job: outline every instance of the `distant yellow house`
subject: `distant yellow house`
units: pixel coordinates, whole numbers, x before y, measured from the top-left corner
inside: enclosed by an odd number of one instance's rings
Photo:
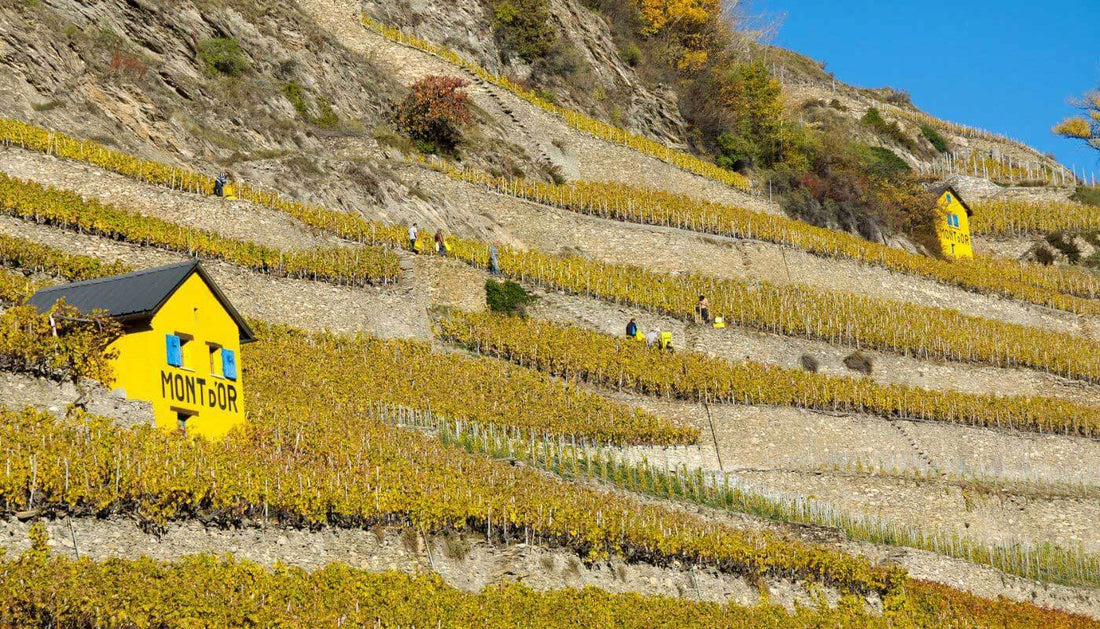
[[[119,352],[114,362],[115,386],[124,389],[128,398],[149,401],[153,405],[157,426],[165,430],[184,429],[188,434],[216,438],[225,434],[245,419],[243,387],[239,362],[240,346],[254,340],[251,329],[196,260],[110,277],[47,288],[35,294],[29,302],[41,311],[49,310],[59,298],[83,312],[104,311],[124,325],[124,334],[110,346]]]
[[[936,230],[940,241],[943,254],[951,259],[973,259],[973,251],[969,220],[973,213],[969,207],[954,188],[949,185],[933,189],[934,193],[938,194]]]

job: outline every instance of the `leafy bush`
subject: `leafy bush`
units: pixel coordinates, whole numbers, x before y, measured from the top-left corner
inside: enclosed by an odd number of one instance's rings
[[[535,302],[537,297],[529,293],[519,284],[510,280],[500,282],[490,279],[486,281],[486,302],[491,311],[512,315],[525,316],[527,306]]]
[[[801,127],[788,123],[780,84],[772,77],[769,68],[762,62],[738,65],[725,75],[717,87],[721,110],[718,115],[724,123],[724,129],[716,139],[719,165],[748,167],[756,165],[769,167],[782,162],[798,163],[801,156]],[[698,96],[713,100],[714,94]]]
[[[800,358],[800,364],[803,370],[812,373],[817,373],[819,370],[819,363],[816,358],[808,354],[803,354]]]
[[[1036,261],[1045,266],[1051,265],[1055,259],[1053,252],[1045,246],[1040,246],[1035,250],[1034,255]]]
[[[461,138],[461,128],[472,120],[468,95],[458,90],[469,85],[464,79],[448,76],[427,76],[417,81],[406,98],[399,105],[396,116],[398,125],[416,141],[446,152],[452,152]]]
[[[889,122],[884,119],[879,111],[875,108],[870,108],[865,115],[861,118],[861,122],[875,131],[878,135],[891,139],[897,143],[911,150],[916,148],[914,140],[907,135],[905,133],[897,122]]]
[[[283,92],[294,108],[303,119],[309,119],[308,106],[305,89],[298,83],[291,81],[283,85]]]
[[[640,61],[642,54],[640,49],[635,43],[628,43],[620,49],[620,55],[623,61],[631,67],[636,67]]]
[[[948,152],[949,148],[947,141],[937,130],[926,124],[920,126],[921,134],[929,141],[938,152],[943,153]]]
[[[556,35],[550,23],[550,13],[548,0],[496,0],[492,5],[494,31],[502,47],[529,62],[538,60],[549,54],[553,48],[556,39]]]
[[[717,139],[717,145],[718,153],[715,161],[720,167],[744,173],[751,169],[755,163],[756,156],[759,152],[755,143],[747,137],[727,132],[720,135]]]
[[[891,177],[899,174],[911,172],[911,167],[891,150],[883,147],[866,147],[866,153],[864,157],[864,168],[870,174],[885,177]]]
[[[1072,235],[1067,235],[1061,232],[1057,232],[1048,235],[1045,240],[1052,246],[1065,255],[1071,264],[1077,264],[1081,257],[1081,252]]]
[[[1075,191],[1071,198],[1073,200],[1087,205],[1100,206],[1100,186],[1080,186]]]
[[[238,76],[248,69],[248,60],[237,41],[230,38],[215,38],[202,40],[198,44],[198,57],[208,74],[215,75]]]
[[[849,369],[867,375],[871,375],[873,368],[873,363],[872,359],[861,351],[858,350],[845,357],[844,362],[845,366]]]

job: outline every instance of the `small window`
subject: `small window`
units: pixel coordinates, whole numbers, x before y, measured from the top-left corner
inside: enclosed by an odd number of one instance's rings
[[[168,365],[175,367],[182,367],[182,355],[181,340],[178,335],[168,334],[166,337],[166,361]]]
[[[179,367],[186,369],[194,369],[194,359],[191,355],[194,343],[194,339],[192,335],[177,332],[176,336],[179,340],[180,353],[179,354]]]
[[[223,348],[221,352],[222,360],[222,376],[231,380],[237,380],[238,376],[238,368],[235,355],[235,351]]]
[[[223,376],[222,360],[221,352],[222,350],[221,346],[215,343],[207,343],[209,362],[208,360],[210,376],[221,377]]]
[[[197,413],[173,408],[176,413],[177,421],[177,429],[182,432],[186,436],[187,434],[187,428],[188,420],[197,417]]]

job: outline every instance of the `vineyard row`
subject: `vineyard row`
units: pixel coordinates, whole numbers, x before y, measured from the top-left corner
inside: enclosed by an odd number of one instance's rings
[[[578,182],[562,185],[522,179],[498,177],[471,167],[456,168],[449,163],[421,158],[420,163],[460,180],[483,186],[495,192],[602,218],[683,229],[739,239],[755,239],[803,250],[817,256],[853,260],[906,274],[930,279],[976,292],[997,295],[1081,314],[1099,314],[1100,306],[1094,299],[1100,294],[1100,280],[1093,274],[1075,269],[1059,269],[979,256],[971,260],[948,261],[911,253],[840,231],[817,227],[800,221],[660,191],[640,189],[623,184],[598,182]]]
[[[381,524],[409,524],[424,531],[475,531],[495,541],[560,544],[593,561],[615,555],[662,565],[674,559],[737,574],[809,579],[860,592],[893,593],[905,582],[902,569],[875,566],[866,559],[780,537],[769,532],[739,530],[686,513],[552,478],[529,468],[512,466],[446,446],[429,436],[390,427],[368,415],[373,405],[338,376],[347,363],[285,359],[289,356],[310,356],[309,338],[290,334],[282,342],[249,344],[245,355],[251,421],[219,443],[189,439],[149,427],[127,430],[79,413],[62,424],[50,413],[0,411],[0,456],[3,460],[0,500],[8,512],[37,509],[46,514],[138,514],[153,526],[196,515],[228,525],[263,520],[294,526],[332,525],[365,529]],[[281,351],[293,343],[294,355]]]
[[[455,589],[434,574],[374,573],[335,563],[313,572],[281,565],[270,569],[251,562],[207,555],[187,556],[171,562],[142,559],[76,560],[48,554],[45,532],[32,529],[33,547],[19,556],[0,560],[0,623],[11,626],[349,627],[476,627],[487,629],[594,627],[625,629],[664,627],[770,629],[781,627],[796,629],[843,627],[855,629],[903,629],[960,626],[1041,627],[1048,629],[1075,629],[1093,626],[1087,618],[1005,600],[991,601],[939,585],[912,581],[904,593],[887,598],[882,615],[872,614],[857,596],[844,596],[834,607],[823,602],[790,610],[767,602],[751,607],[627,593],[613,594],[595,588],[537,591],[518,583],[497,584],[474,594]],[[195,584],[202,584],[201,595],[196,595]]]
[[[916,548],[992,567],[1007,573],[1034,580],[1067,584],[1100,584],[1100,559],[1078,549],[1066,549],[1052,544],[1028,545],[1019,542],[991,545],[982,544],[957,533],[900,525],[871,516],[853,515],[812,499],[763,492],[723,473],[696,469],[659,467],[644,458],[639,462],[629,460],[618,450],[535,436],[516,429],[458,422],[429,413],[400,408],[379,408],[377,415],[396,425],[435,430],[443,442],[502,460],[519,460],[570,479],[598,479],[626,490],[646,494],[662,499],[688,501],[733,512],[744,513],[781,522],[808,524],[840,529],[850,539],[873,543]]]
[[[376,247],[352,247],[336,246],[305,251],[284,251],[250,242],[232,239],[208,230],[193,229],[105,204],[93,199],[87,200],[74,193],[10,177],[0,172],[0,210],[9,216],[145,246],[155,246],[189,255],[223,260],[265,273],[287,277],[325,281],[337,284],[361,286],[373,283],[396,281],[401,273],[395,253]]]
[[[501,272],[515,279],[539,283],[555,290],[577,293],[690,319],[698,294],[709,295],[713,312],[740,326],[776,333],[820,339],[836,344],[871,348],[924,357],[1038,369],[1075,379],[1095,382],[1100,376],[1100,346],[1081,337],[979,318],[952,311],[795,286],[779,287],[765,283],[717,279],[698,275],[674,276],[628,265],[612,265],[576,258],[565,258],[534,251],[518,252],[503,247],[500,252]],[[0,124],[0,137],[12,144],[68,158],[81,160],[149,183],[206,194],[212,191],[212,180],[187,170],[144,160],[23,123],[4,119]],[[408,245],[403,227],[364,220],[358,216],[286,199],[276,193],[241,186],[242,197],[291,215],[307,225],[351,240],[398,246]],[[451,237],[453,256],[486,269],[490,263],[489,244]],[[429,251],[429,237],[422,237],[422,246]]]
[[[1100,208],[1071,201],[1034,201],[1007,199],[994,199],[977,205],[970,224],[973,233],[1000,236],[1013,236],[1064,231],[1093,231],[1100,230]]]
[[[882,385],[869,378],[844,378],[746,361],[736,364],[701,354],[680,351],[674,354],[654,351],[636,340],[619,338],[582,328],[488,313],[452,312],[435,326],[443,339],[461,344],[473,350],[565,378],[626,391],[705,402],[720,402],[790,406],[830,411],[854,411],[894,417],[1017,429],[1026,431],[1100,437],[1100,408],[1052,398],[1007,397],[925,389],[896,384]]]
[[[365,337],[354,339],[319,334],[311,340],[317,356],[326,356],[336,363],[351,354],[360,356],[359,382],[348,383],[366,399],[394,401],[453,413],[462,412],[472,419],[601,442],[662,445],[695,443],[699,434],[693,429],[676,426],[652,414],[569,387],[534,370],[506,366],[494,361],[431,351],[430,345],[408,340],[382,340]],[[79,377],[107,373],[94,353],[74,352],[73,343],[91,350],[105,346],[114,338],[112,326],[103,327],[104,335],[93,344],[76,337],[67,342],[65,333],[55,338],[50,334],[47,315],[42,318],[27,308],[9,310],[10,323],[0,334],[10,333],[9,343],[0,343],[0,361],[8,361],[11,370],[57,375],[57,368],[38,369],[52,360],[69,360],[73,370],[70,376]],[[0,264],[10,261],[19,268],[75,280],[93,278],[130,270],[119,263],[106,265],[88,257],[60,252],[30,241],[0,236]],[[0,303],[19,305],[31,293],[35,283],[0,266]],[[453,382],[464,382],[470,386],[454,390]],[[264,329],[264,323],[254,322],[257,329]],[[108,379],[93,377],[107,384]]]

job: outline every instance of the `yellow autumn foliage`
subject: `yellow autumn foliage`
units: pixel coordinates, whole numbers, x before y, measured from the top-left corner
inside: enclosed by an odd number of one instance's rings
[[[568,379],[621,390],[700,401],[791,406],[829,411],[852,411],[895,417],[1095,437],[1100,436],[1100,408],[1057,399],[1036,397],[1007,397],[925,389],[894,384],[879,384],[872,379],[836,377],[748,361],[735,363],[692,352],[679,351],[674,354],[651,350],[646,344],[575,327],[485,313],[453,311],[436,325],[438,336],[477,351]]]
[[[900,629],[977,626],[1077,629],[1095,625],[1088,618],[1003,599],[992,601],[943,586],[913,580],[883,601],[884,613],[874,613],[856,596],[847,593],[834,604],[798,605],[792,610],[764,601],[755,607],[631,593],[611,593],[597,588],[536,590],[519,583],[500,583],[472,593],[449,586],[439,574],[411,574],[395,571],[373,572],[334,562],[312,572],[280,564],[272,568],[227,556],[195,555],[164,562],[149,558],[96,560],[51,556],[47,547],[0,560],[0,617],[13,626],[34,626],[47,617],[55,626],[318,627],[476,627],[486,629],[599,627],[603,629],[648,629],[654,627],[689,627],[695,629],[819,629],[827,626],[860,629]],[[195,584],[203,584],[201,596],[196,596]]]

